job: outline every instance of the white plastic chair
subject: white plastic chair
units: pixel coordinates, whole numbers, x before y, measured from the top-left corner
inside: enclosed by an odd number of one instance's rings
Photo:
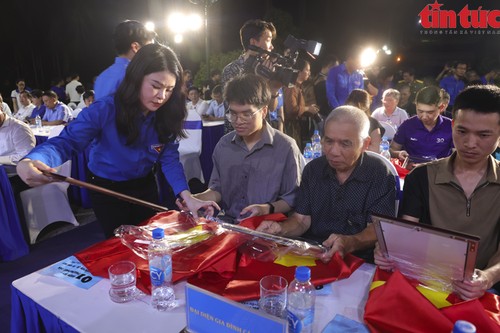
[[[385,132],[383,136],[387,137],[388,140],[392,140],[396,132],[396,129],[393,124],[390,123],[385,121],[380,121],[380,123],[385,130]]]
[[[28,225],[29,235],[31,244],[35,243],[40,232],[47,226],[55,222],[66,222],[77,226],[79,225],[75,217],[69,204],[67,192],[69,184],[65,182],[54,182],[26,190],[20,193],[22,203],[26,222]],[[67,176],[71,175],[71,161],[69,160],[60,166],[60,174]]]
[[[379,159],[384,162],[384,163],[388,168],[394,176],[396,181],[396,192],[395,213],[397,217],[399,206],[399,200],[401,192],[401,187],[400,178],[396,168],[395,167],[392,163],[391,161],[379,154],[378,153],[366,150],[367,155],[375,157]]]
[[[200,156],[202,148],[202,130],[203,124],[200,115],[193,109],[188,111],[188,115],[184,125],[184,129],[189,137],[179,140],[179,147],[180,161],[184,168],[185,175],[188,181],[193,178],[197,178],[202,182],[204,182],[200,159]]]

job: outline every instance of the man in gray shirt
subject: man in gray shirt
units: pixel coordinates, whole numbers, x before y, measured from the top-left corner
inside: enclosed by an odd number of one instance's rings
[[[227,83],[225,90],[225,98],[229,106],[227,117],[232,124],[235,130],[225,135],[216,146],[213,155],[214,166],[208,191],[194,195],[201,200],[213,200],[220,203],[221,208],[225,209],[226,215],[238,220],[246,217],[262,215],[278,212],[286,213],[294,207],[296,195],[300,181],[302,166],[301,152],[293,139],[272,128],[266,121],[271,93],[266,80],[259,76],[251,74],[241,76],[237,76]]]

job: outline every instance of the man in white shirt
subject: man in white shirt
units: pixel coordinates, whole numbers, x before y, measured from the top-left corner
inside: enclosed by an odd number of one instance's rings
[[[21,92],[19,100],[20,100],[20,106],[17,112],[12,116],[16,119],[21,121],[26,122],[26,118],[28,118],[31,116],[32,112],[35,107],[36,106],[31,103],[31,96],[30,92],[26,91]]]
[[[0,93],[0,111],[2,111],[8,115],[11,116],[12,114],[11,110],[7,103],[4,102],[3,99],[2,95]]]
[[[190,101],[188,102],[186,106],[188,110],[193,109],[201,116],[206,113],[207,109],[208,109],[208,105],[205,101],[200,98],[200,92],[198,88],[193,86],[191,86],[188,90],[188,97]]]
[[[391,88],[384,91],[382,99],[383,106],[375,109],[371,116],[380,122],[381,124],[386,130],[385,136],[391,141],[397,129],[403,122],[409,118],[407,112],[399,107],[398,106],[399,101],[401,95],[399,91]]]
[[[74,103],[77,104],[80,102],[80,95],[75,88],[81,85],[83,85],[79,82],[79,78],[80,79],[78,74],[74,74],[73,76],[72,74],[72,79],[66,86],[66,87],[65,91],[69,101]]]
[[[32,131],[28,125],[23,122],[8,116],[4,112],[0,111],[0,164],[10,165],[14,165],[23,157],[28,154],[35,145],[36,141]]]
[[[216,120],[224,120],[225,114],[225,107],[223,97],[222,85],[216,85],[212,91],[212,100],[209,104],[208,108],[205,114],[203,115],[204,119],[213,121]]]

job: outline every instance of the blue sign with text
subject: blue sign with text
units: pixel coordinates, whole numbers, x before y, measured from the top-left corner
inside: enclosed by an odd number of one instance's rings
[[[187,329],[191,332],[202,333],[207,332],[230,333],[254,333],[279,332],[286,333],[287,329],[287,321],[253,309],[243,304],[228,299],[187,283],[186,287],[186,303]]]

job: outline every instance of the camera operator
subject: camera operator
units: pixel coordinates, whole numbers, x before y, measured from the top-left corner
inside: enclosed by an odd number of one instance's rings
[[[237,59],[225,66],[222,72],[221,83],[224,86],[233,78],[246,72],[246,66],[245,64],[249,57],[256,57],[260,54],[249,49],[250,44],[266,51],[272,51],[273,49],[272,41],[276,38],[276,30],[273,24],[259,19],[254,19],[244,23],[240,30],[240,38],[243,49],[243,54]],[[270,110],[274,110],[277,105],[278,90],[281,88],[281,83],[273,80],[268,81],[271,91],[272,98],[268,106]],[[273,66],[272,59],[266,58],[259,66],[265,66],[272,70]],[[227,121],[225,121],[225,134],[233,130],[231,124]]]

